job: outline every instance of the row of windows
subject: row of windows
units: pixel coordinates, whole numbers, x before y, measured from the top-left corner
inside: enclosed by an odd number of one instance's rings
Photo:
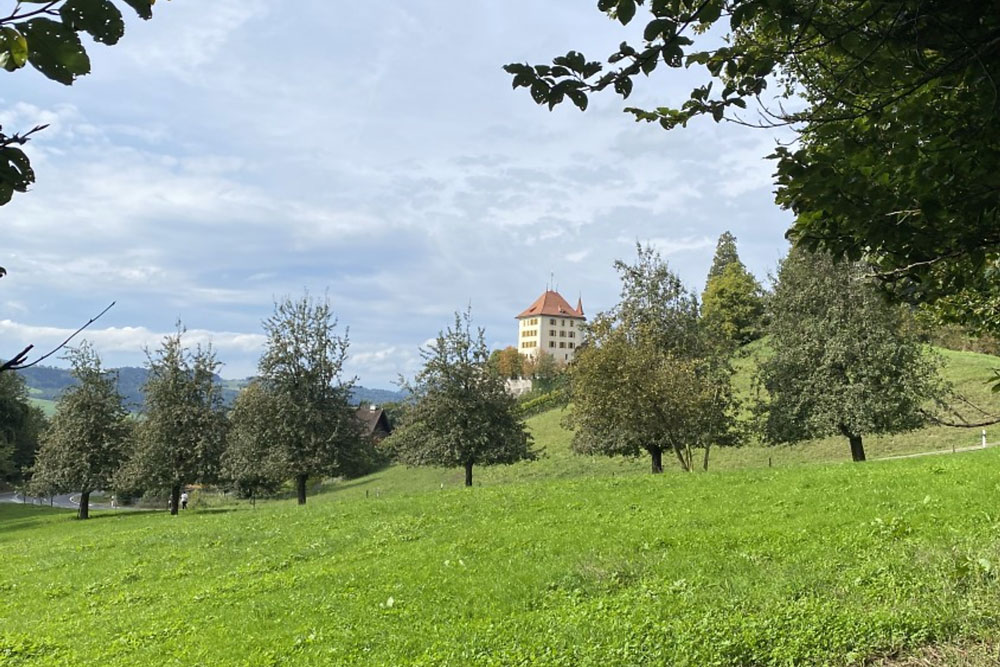
[[[538,323],[538,318],[533,318],[526,320],[522,320],[522,326],[530,326],[537,325]]]
[[[528,330],[522,331],[521,337],[530,337],[537,336],[538,334],[538,330],[536,329],[534,330]]]
[[[525,341],[520,344],[521,349],[522,348],[532,348],[537,347],[537,341]]]
[[[550,318],[549,323],[550,325],[555,326],[556,324],[556,318]],[[569,327],[575,327],[575,321],[569,319]],[[566,326],[567,320],[562,319],[564,320],[560,320],[560,326]]]
[[[558,347],[560,348],[564,348],[574,349],[574,343],[569,341],[568,345],[565,341],[560,341]],[[555,341],[549,341],[549,347],[552,348],[556,347]]]

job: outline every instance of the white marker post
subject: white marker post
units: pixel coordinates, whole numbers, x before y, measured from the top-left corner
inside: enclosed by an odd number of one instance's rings
[[[986,434],[986,430],[984,429],[983,428],[981,435],[981,442],[982,448],[986,448],[987,446]]]

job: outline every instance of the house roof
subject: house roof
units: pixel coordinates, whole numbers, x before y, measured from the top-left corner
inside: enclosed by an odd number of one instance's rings
[[[357,409],[356,414],[357,418],[361,423],[365,434],[370,435],[374,433],[380,421],[384,421],[383,426],[387,432],[392,430],[388,422],[388,418],[386,417],[383,409],[366,404],[362,404]]]
[[[558,292],[551,290],[546,290],[534,303],[516,317],[516,319],[537,316],[554,316],[578,319],[585,319],[582,306],[582,299],[578,302],[578,306],[575,310]]]

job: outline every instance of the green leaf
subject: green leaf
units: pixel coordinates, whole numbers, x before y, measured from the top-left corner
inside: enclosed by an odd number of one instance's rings
[[[631,21],[635,14],[636,10],[636,4],[635,0],[619,0],[617,7],[616,16],[622,25],[626,25]]]
[[[130,6],[131,6],[142,19],[147,20],[152,19],[152,7],[156,0],[123,0]]]
[[[28,54],[28,49],[27,42],[22,34],[13,28],[5,26],[0,29],[0,66],[9,71],[13,71],[21,67],[27,62]]]
[[[120,11],[108,0],[68,0],[60,9],[60,14],[65,25],[76,32],[85,31],[91,35],[96,41],[110,45],[116,44],[124,33],[124,22]]]
[[[59,22],[46,18],[35,18],[17,26],[28,41],[28,61],[45,76],[66,85],[71,85],[77,77],[90,72],[90,62],[77,34]]]
[[[575,106],[576,106],[582,111],[586,110],[588,103],[587,95],[583,91],[572,89],[570,89],[565,92]]]

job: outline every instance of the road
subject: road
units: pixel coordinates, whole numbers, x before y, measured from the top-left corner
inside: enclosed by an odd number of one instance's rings
[[[51,501],[47,498],[41,498],[29,496],[25,500],[20,493],[14,492],[0,493],[0,502],[24,503],[45,506],[50,506],[65,509],[77,510],[79,507],[79,494],[64,494],[54,496]],[[100,510],[123,509],[121,508],[112,508],[110,504],[100,503],[90,503],[89,506],[91,510]]]

